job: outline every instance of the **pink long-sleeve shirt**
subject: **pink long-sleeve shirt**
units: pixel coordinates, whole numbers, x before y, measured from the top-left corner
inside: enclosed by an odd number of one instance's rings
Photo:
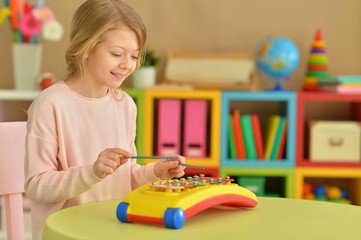
[[[31,208],[33,240],[41,239],[42,232],[46,218],[52,213],[61,209],[72,206],[91,202],[116,199],[122,199],[135,188],[158,179],[153,172],[154,164],[150,164],[143,166],[138,165],[135,160],[130,160],[119,168],[112,174],[101,180],[94,174],[93,165],[99,154],[107,148],[117,147],[128,151],[136,155],[135,141],[136,125],[136,106],[132,98],[124,92],[120,90],[116,96],[110,92],[104,97],[94,99],[81,96],[68,87],[65,82],[59,82],[41,93],[29,108],[29,115],[27,127],[25,166],[25,190],[32,202]]]

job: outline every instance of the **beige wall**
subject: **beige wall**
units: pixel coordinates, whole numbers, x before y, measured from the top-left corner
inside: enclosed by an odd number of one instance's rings
[[[156,51],[162,58],[163,67],[167,50],[183,50],[221,52],[235,51],[254,52],[258,42],[265,36],[270,34],[275,37],[283,36],[289,38],[298,46],[301,58],[299,67],[291,77],[291,81],[283,86],[296,90],[301,89],[308,53],[316,28],[322,28],[330,63],[330,71],[332,75],[353,74],[361,75],[361,0],[209,0],[125,0],[139,12],[147,26],[149,34],[148,46]],[[59,42],[43,42],[44,49],[42,70],[53,73],[60,78],[64,75],[65,66],[64,55],[69,35],[69,28],[72,15],[83,0],[47,0],[46,5],[54,10],[57,18],[64,25],[65,33],[63,40]],[[8,24],[6,23],[0,26],[0,88],[13,88],[13,79],[11,59],[11,35]],[[261,87],[271,87],[270,83],[262,80]],[[162,77],[162,68],[158,76]]]

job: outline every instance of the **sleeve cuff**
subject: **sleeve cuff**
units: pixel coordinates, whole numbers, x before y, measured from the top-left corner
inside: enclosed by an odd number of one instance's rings
[[[147,177],[151,183],[152,182],[160,180],[162,180],[156,176],[154,172],[155,162],[151,162],[153,163],[149,163],[145,166],[147,166]]]
[[[95,184],[103,180],[104,179],[102,179],[98,177],[97,176],[94,171],[93,165],[89,165],[88,168],[89,173],[90,171],[89,178],[90,183]]]

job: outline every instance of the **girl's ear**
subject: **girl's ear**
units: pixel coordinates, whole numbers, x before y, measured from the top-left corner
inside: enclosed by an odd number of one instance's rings
[[[91,50],[87,49],[86,53],[85,51],[84,59],[87,60],[89,57],[89,53],[90,55]]]

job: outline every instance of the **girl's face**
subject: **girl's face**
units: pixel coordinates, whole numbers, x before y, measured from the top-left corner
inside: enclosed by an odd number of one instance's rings
[[[102,41],[97,44],[89,53],[86,58],[86,63],[85,78],[90,80],[90,84],[99,89],[118,88],[128,76],[135,70],[139,56],[140,55],[138,42],[136,33],[128,27],[121,25],[119,28],[113,29],[106,32],[103,37]]]

